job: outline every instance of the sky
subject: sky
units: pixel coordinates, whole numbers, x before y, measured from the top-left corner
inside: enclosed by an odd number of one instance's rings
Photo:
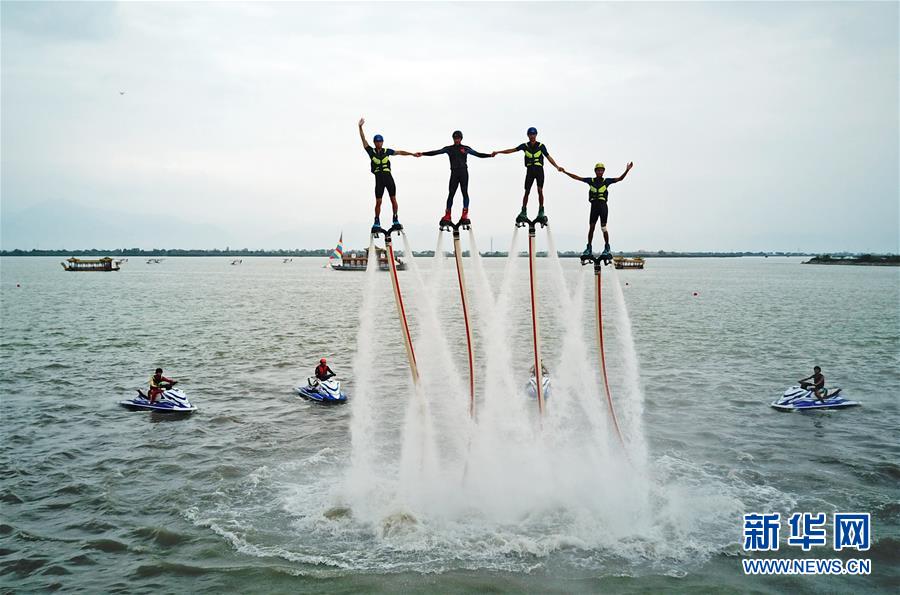
[[[366,117],[366,136],[382,133],[389,148],[421,152],[450,144],[453,129],[464,131],[464,143],[485,152],[518,146],[531,125],[559,164],[580,176],[590,176],[597,160],[607,164],[607,176],[618,176],[630,160],[635,166],[623,182],[611,187],[609,228],[614,250],[900,252],[899,4],[895,2],[709,3],[22,3],[0,3],[0,245],[4,248],[315,248],[332,246],[342,232],[347,247],[366,246],[374,201],[374,181],[358,135],[357,120]],[[524,188],[522,153],[469,160],[471,215],[481,249],[507,249]],[[392,161],[401,218],[416,249],[432,249],[447,195],[447,157],[396,157]],[[546,165],[546,209],[559,250],[583,250],[589,210],[586,187]]]

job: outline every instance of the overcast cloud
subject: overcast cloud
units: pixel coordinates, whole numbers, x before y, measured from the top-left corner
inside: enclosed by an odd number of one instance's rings
[[[372,218],[373,182],[355,125],[365,115],[367,136],[383,133],[388,147],[413,151],[435,149],[450,143],[450,131],[460,128],[468,145],[485,152],[523,143],[526,127],[536,126],[551,155],[566,169],[587,177],[596,161],[605,161],[608,175],[618,175],[630,159],[636,163],[627,180],[610,190],[610,226],[614,249],[721,250],[897,251],[900,232],[898,97],[898,3],[463,3],[443,4],[133,3],[107,4],[2,2],[2,247],[121,247],[121,236],[73,238],[40,230],[41,213],[72,202],[87,213],[108,212],[128,222],[156,215],[198,226],[196,238],[189,231],[170,238],[136,229],[130,246],[311,248],[330,246],[342,230],[349,246],[363,247]],[[521,198],[524,173],[521,154],[469,160],[471,213],[482,247],[506,248]],[[416,248],[431,249],[446,195],[448,164],[445,156],[392,159],[402,216]],[[587,223],[587,187],[547,167],[547,211],[560,248],[582,250]]]

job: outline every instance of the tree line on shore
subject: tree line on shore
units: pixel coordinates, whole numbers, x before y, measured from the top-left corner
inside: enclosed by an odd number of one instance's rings
[[[140,257],[246,257],[254,256],[267,257],[330,257],[333,253],[333,249],[231,249],[227,247],[223,249],[153,249],[125,248],[109,250],[99,249],[68,250],[64,249],[1,250],[0,256],[72,256],[94,258],[108,256],[115,258]],[[733,252],[687,252],[658,250],[660,251],[635,251],[615,252],[618,256],[656,258],[663,257],[715,257],[770,256],[814,256],[808,252],[773,252],[755,251]],[[822,256],[818,258],[873,257],[873,255],[861,255],[846,253]],[[503,251],[481,252],[481,257],[507,257],[507,252]],[[562,258],[578,258],[582,253],[575,251],[562,251],[557,254]],[[412,252],[417,257],[427,257],[435,255],[433,250]],[[545,257],[547,252],[538,252],[538,256]],[[469,251],[464,251],[462,256],[469,256]],[[527,251],[520,254],[527,255]]]

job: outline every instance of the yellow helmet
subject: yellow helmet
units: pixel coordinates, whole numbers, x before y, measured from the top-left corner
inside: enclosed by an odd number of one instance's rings
[[[605,169],[605,167],[603,163],[602,162],[598,162],[597,164],[596,162],[594,169]]]

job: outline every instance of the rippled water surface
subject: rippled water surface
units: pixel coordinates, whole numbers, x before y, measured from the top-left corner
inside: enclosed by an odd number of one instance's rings
[[[155,266],[133,258],[117,273],[69,275],[51,258],[3,258],[0,262],[2,443],[0,447],[0,583],[5,589],[122,592],[572,591],[842,592],[889,591],[900,582],[900,270],[892,268],[801,265],[798,259],[650,259],[645,270],[603,274],[611,389],[618,404],[627,453],[615,441],[598,382],[593,320],[594,276],[574,260],[539,260],[543,353],[556,387],[542,422],[521,391],[501,387],[524,384],[532,355],[525,260],[484,259],[485,276],[493,296],[508,295],[508,314],[499,319],[472,295],[479,394],[477,427],[466,420],[466,350],[453,263],[423,259],[400,275],[423,377],[423,396],[413,391],[387,274],[339,273],[323,268],[321,259],[264,259],[170,258]],[[861,511],[873,514],[872,576],[751,578],[741,572],[741,515],[746,512]],[[862,408],[786,415],[767,405],[816,364]],[[200,411],[187,418],[127,411],[117,406],[159,366],[178,380]],[[322,407],[299,400],[291,391],[325,355],[351,396],[344,407]],[[834,557],[830,549],[806,554],[783,545],[779,557]],[[466,258],[471,294],[478,292],[479,274]],[[628,314],[615,295],[620,286]]]

